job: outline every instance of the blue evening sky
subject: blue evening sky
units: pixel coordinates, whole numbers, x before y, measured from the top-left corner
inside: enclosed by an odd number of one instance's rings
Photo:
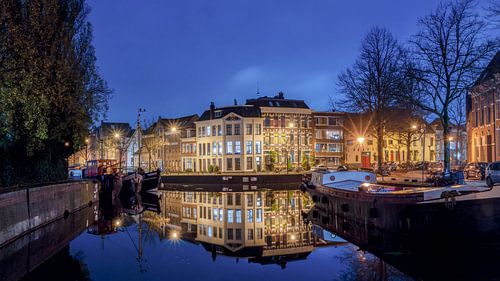
[[[314,110],[328,110],[328,96],[336,96],[336,78],[340,71],[351,65],[357,56],[361,40],[371,27],[376,25],[389,28],[399,40],[405,40],[416,31],[416,22],[418,18],[427,14],[439,4],[437,0],[365,0],[298,1],[284,0],[275,1],[201,0],[192,1],[184,0],[88,0],[91,7],[90,21],[94,24],[94,44],[101,73],[114,91],[107,120],[134,123],[138,107],[146,107],[145,117],[148,121],[160,115],[164,117],[176,117],[196,113],[201,114],[213,100],[217,106],[232,105],[235,98],[241,105],[247,98],[255,98],[259,88],[261,95],[273,95],[282,90],[287,98],[304,99]],[[485,6],[488,2],[482,1],[479,6]]]

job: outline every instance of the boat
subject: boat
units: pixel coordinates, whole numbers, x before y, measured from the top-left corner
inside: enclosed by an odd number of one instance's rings
[[[352,225],[362,223],[373,229],[387,232],[400,233],[417,238],[422,242],[434,240],[438,237],[454,237],[443,242],[449,242],[455,238],[462,242],[468,239],[485,239],[496,243],[500,238],[500,187],[491,188],[480,184],[465,184],[436,187],[391,186],[377,184],[376,175],[369,172],[347,171],[334,172],[334,171],[314,171],[310,179],[303,187],[312,197],[317,210],[311,214],[316,219],[321,216],[320,220],[326,224],[334,223],[347,229]]]
[[[134,172],[127,175],[122,178],[122,185],[121,192],[126,194],[127,196],[131,194],[143,192],[152,192],[157,191],[161,183],[161,178],[160,171],[156,171],[147,173]]]

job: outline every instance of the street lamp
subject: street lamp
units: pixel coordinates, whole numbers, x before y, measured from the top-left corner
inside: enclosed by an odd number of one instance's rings
[[[88,152],[89,138],[86,138],[85,141],[85,166],[87,165],[88,157]]]
[[[357,139],[358,142],[360,146],[360,167],[362,167],[362,162],[363,144],[365,140],[365,137],[363,136],[359,136]]]
[[[119,155],[119,171],[121,171],[122,165],[122,147],[120,142],[120,138],[121,136],[118,132],[114,134],[114,138],[116,139],[118,143]]]

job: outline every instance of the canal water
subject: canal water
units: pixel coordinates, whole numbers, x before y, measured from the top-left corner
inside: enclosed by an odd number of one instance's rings
[[[434,279],[432,274],[422,274],[410,264],[398,263],[400,252],[386,252],[379,256],[388,256],[391,264],[360,247],[362,240],[352,239],[357,245],[348,242],[341,237],[353,237],[345,230],[325,229],[309,219],[309,214],[314,204],[308,195],[298,190],[283,189],[227,191],[160,191],[156,194],[148,193],[115,198],[108,194],[101,194],[99,206],[89,207],[23,237],[0,250],[0,280],[193,280],[395,280]],[[435,280],[444,280],[441,274],[437,274]],[[485,279],[496,280],[490,276]]]

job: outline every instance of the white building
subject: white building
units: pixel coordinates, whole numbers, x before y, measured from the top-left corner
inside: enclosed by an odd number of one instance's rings
[[[263,120],[259,108],[251,105],[221,107],[216,109],[212,102],[209,110],[204,112],[196,123],[197,136],[196,138],[198,162],[196,166],[196,171],[209,172],[214,169],[223,172],[248,172],[261,171],[263,168],[263,135],[262,131],[263,125]]]

